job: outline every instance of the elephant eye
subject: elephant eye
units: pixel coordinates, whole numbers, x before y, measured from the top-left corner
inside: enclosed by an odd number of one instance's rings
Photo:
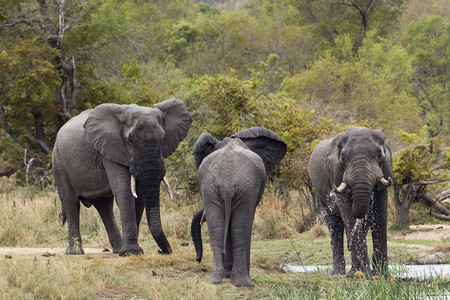
[[[341,162],[344,163],[345,163],[345,157],[343,151],[341,154]]]
[[[379,149],[377,155],[378,160],[379,160],[383,159],[383,154],[381,150],[382,149]]]

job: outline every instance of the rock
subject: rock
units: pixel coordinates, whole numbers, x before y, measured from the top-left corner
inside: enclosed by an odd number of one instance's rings
[[[445,254],[441,252],[438,252],[430,254],[424,253],[423,253],[419,255],[418,262],[420,264],[440,264],[444,263],[445,259]]]

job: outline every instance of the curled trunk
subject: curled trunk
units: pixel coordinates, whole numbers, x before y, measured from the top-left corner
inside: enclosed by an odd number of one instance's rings
[[[201,225],[202,217],[204,212],[204,208],[203,208],[197,212],[194,216],[191,225],[191,236],[195,247],[196,253],[196,261],[200,263],[202,259],[203,251],[202,242],[201,229]]]

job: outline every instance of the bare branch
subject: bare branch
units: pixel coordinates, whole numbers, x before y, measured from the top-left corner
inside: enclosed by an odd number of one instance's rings
[[[439,183],[447,181],[446,179],[436,179],[434,180],[426,180],[415,182],[414,181],[414,185],[430,185]]]
[[[25,166],[25,165],[22,161],[22,163],[16,166],[11,169],[6,171],[0,172],[0,177],[6,176],[8,178],[14,174]]]
[[[25,128],[27,132],[27,136],[34,142],[38,143],[46,153],[45,154],[51,153],[52,152],[52,148],[45,143],[45,142],[41,140],[33,133],[31,129],[28,125],[24,125],[23,127]]]
[[[450,216],[445,215],[434,212],[430,210],[429,209],[429,213],[433,216],[439,219],[443,220],[450,221]]]
[[[441,204],[439,202],[437,199],[430,196],[424,193],[423,193],[419,195],[419,197],[425,200],[431,204],[431,205],[436,208],[443,213],[450,216],[450,211]]]
[[[25,24],[30,25],[33,23],[41,24],[40,23],[40,19],[36,18],[32,18],[34,19],[24,19],[12,20],[12,23],[0,24],[0,28],[7,28],[14,27],[20,24]]]

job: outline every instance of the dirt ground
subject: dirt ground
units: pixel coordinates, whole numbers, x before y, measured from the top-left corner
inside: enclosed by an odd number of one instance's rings
[[[439,240],[445,238],[450,238],[450,224],[436,224],[434,225],[414,225],[410,226],[411,231],[405,232],[405,239],[418,240]]]
[[[401,237],[407,240],[433,240],[438,241],[442,239],[450,237],[450,224],[436,224],[432,225],[411,225],[409,231],[396,233],[397,237]],[[64,254],[65,248],[33,248],[11,247],[0,247],[0,258],[11,258],[15,256],[52,256],[56,254]],[[99,256],[105,256],[113,255],[112,253],[100,248],[84,248],[86,255]],[[429,247],[421,245],[416,245],[420,248],[429,248]]]

